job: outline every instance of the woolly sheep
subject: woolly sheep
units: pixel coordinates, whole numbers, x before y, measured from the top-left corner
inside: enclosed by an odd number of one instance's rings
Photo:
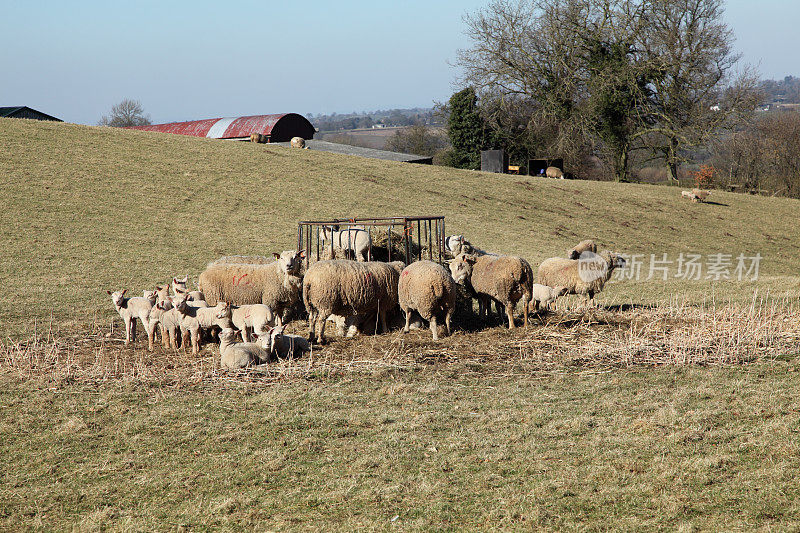
[[[322,247],[327,248],[326,253],[330,254],[331,258],[335,257],[335,249],[343,250],[347,254],[352,254],[357,261],[365,261],[370,260],[369,254],[372,244],[370,233],[362,227],[352,227],[341,230],[337,230],[327,226],[321,226],[319,234],[319,240]]]
[[[568,251],[567,258],[572,259],[579,259],[582,253],[587,252],[597,253],[597,246],[595,242],[591,239],[587,239],[580,242],[575,247]]]
[[[425,320],[429,321],[433,339],[438,341],[437,322],[437,316],[444,316],[446,333],[450,336],[451,330],[450,323],[452,315],[455,309],[456,291],[455,283],[446,269],[439,264],[426,260],[422,260],[409,265],[401,272],[398,284],[398,298],[399,304],[406,317],[404,332],[409,332],[412,310],[416,310]]]
[[[282,324],[282,318],[285,310],[289,310],[299,301],[303,283],[299,275],[305,255],[304,250],[296,251],[292,250],[273,254],[277,260],[267,264],[256,264],[217,262],[211,262],[198,278],[198,288],[205,294],[207,303],[213,305],[220,301],[227,301],[234,305],[263,304],[268,306],[277,317],[278,324]]]
[[[200,291],[189,291],[188,286],[188,274],[182,278],[173,277],[171,285],[173,290],[173,296],[178,296],[187,295],[190,301],[204,301],[206,296]]]
[[[296,137],[291,138],[290,144],[292,148],[305,148],[306,146],[305,140],[301,137]]]
[[[249,366],[269,361],[269,352],[258,343],[235,343],[235,331],[231,328],[223,328],[220,334],[220,364],[223,369],[232,370],[245,368]]]
[[[479,313],[482,318],[489,309],[489,305],[491,301],[499,302],[505,309],[508,320],[509,328],[515,328],[513,312],[517,302],[522,301],[523,306],[524,326],[528,326],[528,304],[531,300],[532,284],[532,270],[528,262],[516,256],[496,256],[490,255],[478,256],[462,253],[450,262],[450,271],[454,280],[471,290],[479,300]]]
[[[707,198],[711,193],[711,191],[695,188],[691,191],[694,196],[694,201],[699,202],[705,202]]]
[[[545,173],[546,177],[551,178],[560,179],[564,179],[564,175],[563,171],[559,168],[554,166],[550,166],[546,168]]]
[[[178,350],[178,334],[182,320],[182,316],[178,310],[173,307],[171,300],[158,301],[151,311],[150,316],[151,327],[158,325],[161,334],[163,347],[167,350],[171,346],[174,350]]]
[[[379,262],[357,262],[346,260],[325,260],[313,264],[308,270],[303,280],[303,301],[309,315],[309,340],[325,344],[324,331],[327,318],[332,314],[347,316],[377,312],[384,331],[388,331],[387,315],[389,311],[397,306],[397,286],[400,273],[404,266],[402,262],[383,263]]]
[[[311,345],[307,339],[299,335],[287,334],[283,333],[285,326],[278,326],[270,330],[265,347],[268,353],[282,359],[291,359],[300,357],[306,352],[311,351]]]
[[[275,326],[277,318],[270,308],[263,304],[252,304],[232,307],[232,321],[235,328],[241,331],[242,338],[244,342],[250,342],[250,331],[254,332],[260,338],[269,331],[270,327]]]
[[[107,290],[107,294],[110,295],[116,310],[124,321],[126,333],[125,343],[126,347],[131,341],[135,342],[136,336],[136,319],[138,318],[142,323],[148,336],[148,350],[153,351],[153,329],[150,325],[149,315],[155,302],[156,296],[154,291],[150,298],[138,297],[125,298],[126,288],[125,290],[112,292]]]
[[[557,257],[547,259],[539,265],[537,279],[538,283],[552,287],[563,287],[567,289],[567,294],[580,294],[585,296],[587,303],[591,303],[595,294],[600,292],[616,268],[624,268],[626,261],[619,255],[608,251],[604,251],[599,254],[586,255],[578,260],[568,259]]]
[[[545,309],[549,309],[549,305],[554,302],[561,296],[567,294],[568,289],[564,287],[551,287],[537,283],[532,284],[532,298],[531,303],[534,311],[538,310],[540,306]]]
[[[230,304],[226,302],[218,302],[215,307],[197,307],[193,305],[185,299],[180,299],[173,304],[181,316],[180,328],[182,335],[182,344],[185,351],[188,339],[191,338],[192,354],[199,354],[200,328],[208,329],[218,325],[220,328],[231,327],[231,311]]]
[[[250,141],[254,143],[259,143],[260,141],[260,134],[256,133],[252,133],[250,136]]]

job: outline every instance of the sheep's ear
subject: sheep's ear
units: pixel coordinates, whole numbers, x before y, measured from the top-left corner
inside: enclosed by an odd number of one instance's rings
[[[277,259],[279,259],[280,258],[280,254],[276,252],[275,251],[272,255]]]
[[[470,254],[466,254],[463,258],[465,261],[471,264],[473,264],[477,261],[477,257],[474,255]]]
[[[299,257],[304,259],[306,257],[305,250],[299,250],[297,254]]]
[[[127,290],[128,289],[124,289],[122,292],[122,296],[124,296],[126,294]]]
[[[107,294],[110,295],[113,293],[109,290],[106,290]]]

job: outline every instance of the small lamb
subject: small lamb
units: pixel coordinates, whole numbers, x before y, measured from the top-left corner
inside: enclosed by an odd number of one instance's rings
[[[264,348],[258,343],[235,343],[235,337],[236,333],[234,329],[227,327],[222,329],[220,336],[220,353],[221,357],[220,362],[222,368],[232,370],[245,368],[249,366],[269,361],[269,351]]]
[[[226,302],[220,302],[214,307],[197,307],[183,297],[174,303],[174,306],[181,315],[181,320],[182,344],[185,352],[187,340],[191,339],[192,351],[193,355],[199,353],[200,332],[201,328],[209,329],[215,326],[222,328],[231,327],[231,306]]]
[[[259,338],[268,333],[270,327],[274,326],[279,319],[273,312],[271,308],[263,304],[249,304],[251,305],[232,306],[232,319],[234,327],[241,331],[243,342],[250,342],[250,335],[253,331]]]
[[[283,359],[291,359],[302,356],[306,352],[311,351],[311,344],[304,336],[283,333],[285,326],[282,325],[277,327],[272,328],[265,340],[266,345],[265,348],[270,354]]]
[[[124,296],[128,289],[123,289],[125,290],[112,292],[107,290],[107,294],[110,295],[115,308],[124,322],[126,331],[125,345],[127,346],[131,341],[135,342],[136,334],[136,317],[141,321],[148,335],[148,350],[153,351],[153,338],[154,328],[151,328],[149,316],[156,299],[155,293],[152,294],[150,298],[138,297],[133,297],[127,298]]]
[[[557,298],[567,294],[568,289],[564,287],[555,287],[555,288],[536,283],[532,285],[532,298],[531,303],[534,312],[539,309],[540,305],[545,309],[549,309],[550,304],[555,302]]]

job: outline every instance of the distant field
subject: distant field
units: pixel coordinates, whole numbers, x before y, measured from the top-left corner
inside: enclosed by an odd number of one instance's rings
[[[386,140],[398,131],[404,129],[401,127],[393,127],[389,128],[385,128],[345,130],[332,132],[320,132],[315,135],[315,139],[333,142],[342,142],[343,139],[349,139],[359,146],[383,150],[386,149]]]
[[[676,187],[541,179],[372,160],[308,150],[35,121],[0,119],[0,172],[4,204],[0,218],[0,444],[0,529],[409,529],[795,529],[800,524],[798,456],[800,343],[800,238],[797,200],[714,192],[707,205],[683,201]],[[484,249],[524,256],[534,265],[591,236],[604,247],[628,254],[641,269],[639,279],[614,279],[599,296],[601,308],[560,310],[515,331],[460,322],[454,335],[434,344],[427,331],[337,340],[301,359],[245,374],[221,373],[213,344],[194,356],[121,345],[120,326],[105,290],[125,287],[134,294],[181,273],[193,280],[211,259],[230,254],[263,254],[295,248],[298,219],[441,213],[450,233],[460,233]],[[737,256],[760,257],[758,280],[736,281]],[[684,280],[677,268],[696,253],[703,268],[699,280]]]

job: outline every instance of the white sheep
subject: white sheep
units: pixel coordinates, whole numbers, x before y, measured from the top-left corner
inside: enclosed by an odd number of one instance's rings
[[[188,300],[193,301],[205,301],[205,295],[200,291],[190,291],[188,288],[188,274],[182,278],[173,277],[172,282],[173,296],[187,296]]]
[[[308,270],[303,280],[303,301],[309,316],[309,340],[325,344],[324,331],[327,318],[333,314],[347,316],[377,312],[384,331],[388,331],[388,323],[387,319],[389,312],[397,306],[397,286],[400,273],[404,266],[402,262],[383,263],[379,262],[357,262],[346,260],[325,260],[313,264]]]
[[[547,178],[564,179],[564,172],[559,168],[554,166],[550,166],[546,168],[545,174]]]
[[[153,351],[153,334],[154,330],[150,325],[149,315],[156,300],[156,296],[154,291],[150,298],[138,297],[133,297],[127,298],[124,296],[128,289],[123,289],[125,290],[112,292],[107,290],[107,294],[110,295],[116,310],[124,321],[126,333],[125,343],[126,347],[131,341],[135,342],[136,334],[136,319],[138,318],[142,323],[148,336],[148,350]]]
[[[197,287],[205,294],[207,303],[213,305],[220,301],[226,301],[234,305],[261,304],[267,305],[277,317],[277,323],[282,325],[284,313],[292,308],[299,302],[302,285],[300,274],[302,270],[302,260],[305,256],[305,252],[292,250],[273,254],[277,260],[268,264],[213,262],[208,265],[205,271],[200,274]]]
[[[341,230],[336,230],[327,226],[320,227],[319,239],[320,243],[323,248],[328,247],[328,252],[332,258],[336,256],[334,249],[340,249],[346,254],[350,254],[358,261],[367,261],[372,259],[369,255],[372,243],[370,233],[362,227],[358,226],[351,227]]]
[[[549,309],[550,304],[555,302],[559,297],[567,294],[568,289],[564,287],[551,287],[537,283],[532,284],[532,298],[531,303],[534,311],[538,310],[540,306],[545,309]]]
[[[184,352],[190,338],[192,347],[192,354],[199,354],[200,333],[201,329],[209,329],[215,326],[222,328],[231,327],[231,311],[230,304],[226,302],[218,302],[215,307],[199,307],[195,306],[184,298],[176,301],[174,305],[181,316],[181,322],[180,326]]]
[[[270,328],[276,325],[276,316],[269,307],[263,304],[249,304],[251,305],[232,306],[232,322],[236,329],[240,330],[244,342],[250,342],[250,335],[252,331],[260,338],[268,332]]]
[[[284,333],[285,326],[278,326],[273,328],[269,331],[269,335],[265,339],[266,349],[269,354],[282,359],[293,359],[301,356],[306,352],[311,351],[311,345],[309,341],[302,336]]]
[[[304,138],[297,136],[293,137],[290,141],[290,146],[293,148],[306,148],[306,143]]]
[[[398,302],[406,317],[404,332],[409,332],[412,315],[412,310],[416,310],[423,319],[429,321],[433,339],[438,341],[437,322],[437,316],[444,316],[446,333],[450,336],[451,330],[450,324],[452,315],[455,309],[456,293],[455,283],[446,269],[440,265],[431,261],[423,260],[411,264],[404,268],[400,275],[398,286]]]
[[[567,258],[572,259],[579,259],[582,253],[586,252],[597,253],[597,246],[594,240],[588,239],[580,242],[573,248],[567,252]]]
[[[269,361],[269,352],[259,343],[236,343],[235,338],[236,332],[231,328],[223,328],[220,334],[220,363],[222,368],[230,370],[239,369]]]
[[[151,311],[150,316],[151,327],[159,326],[162,339],[162,344],[165,349],[172,347],[174,350],[178,350],[178,335],[182,320],[182,316],[178,310],[174,308],[171,300],[158,301]]]
[[[619,255],[608,251],[604,251],[599,254],[592,254],[586,253],[578,260],[556,257],[547,259],[539,265],[537,279],[538,283],[552,287],[563,287],[567,289],[566,294],[580,294],[585,296],[587,304],[592,303],[595,294],[600,292],[616,268],[625,268],[626,261]]]
[[[453,278],[457,283],[462,284],[478,298],[479,304],[479,314],[481,318],[489,311],[489,305],[492,300],[503,306],[507,315],[509,328],[515,328],[513,312],[517,302],[522,301],[525,328],[528,324],[528,305],[532,296],[533,273],[530,265],[522,258],[511,256],[498,256],[490,255],[478,256],[462,253],[450,262],[450,271]]]

